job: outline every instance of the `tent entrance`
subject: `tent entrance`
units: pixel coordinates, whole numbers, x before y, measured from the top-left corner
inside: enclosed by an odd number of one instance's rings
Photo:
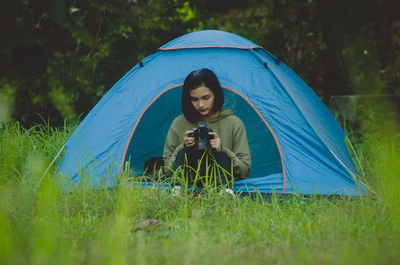
[[[144,168],[144,163],[152,157],[162,157],[165,140],[170,126],[172,122],[178,115],[182,114],[181,105],[182,86],[178,86],[165,92],[156,99],[147,109],[143,114],[133,134],[126,153],[124,164],[128,161],[134,173],[139,176],[143,174]],[[282,163],[278,148],[274,138],[271,132],[254,108],[241,96],[231,90],[223,88],[225,100],[224,108],[233,110],[238,117],[242,120],[246,128],[247,135],[251,153],[252,165],[250,178],[262,177],[277,173],[282,173]]]

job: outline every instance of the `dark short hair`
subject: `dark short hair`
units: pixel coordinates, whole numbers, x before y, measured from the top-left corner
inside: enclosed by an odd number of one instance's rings
[[[185,117],[188,121],[193,123],[197,122],[201,119],[201,115],[195,110],[192,104],[190,96],[190,91],[195,89],[201,86],[205,86],[209,88],[213,92],[215,97],[213,107],[211,110],[212,115],[217,112],[222,108],[224,101],[224,97],[223,93],[222,88],[216,75],[210,70],[205,68],[200,70],[196,70],[190,73],[186,78],[184,82],[182,96],[182,111]]]

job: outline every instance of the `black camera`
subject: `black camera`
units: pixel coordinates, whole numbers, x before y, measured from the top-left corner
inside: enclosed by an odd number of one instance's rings
[[[210,147],[210,140],[215,138],[214,137],[213,135],[209,135],[209,132],[212,132],[212,130],[206,127],[206,123],[204,122],[199,122],[198,124],[198,128],[193,128],[193,133],[189,134],[190,137],[194,137],[196,142],[194,148],[198,150],[204,150]]]

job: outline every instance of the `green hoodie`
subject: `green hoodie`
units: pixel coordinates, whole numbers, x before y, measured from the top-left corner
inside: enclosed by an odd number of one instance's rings
[[[251,158],[245,127],[242,121],[234,114],[232,110],[221,110],[218,116],[206,120],[206,124],[207,128],[211,129],[217,133],[221,140],[222,152],[226,153],[233,163],[234,175],[237,178],[245,178],[249,176],[251,167]],[[169,129],[164,148],[164,155],[165,165],[172,169],[178,152],[183,149],[184,146],[183,141],[184,133],[187,131],[198,127],[198,124],[190,123],[183,115],[179,115],[172,123]]]

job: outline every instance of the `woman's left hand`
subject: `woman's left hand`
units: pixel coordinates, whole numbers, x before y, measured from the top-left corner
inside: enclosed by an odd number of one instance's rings
[[[215,150],[219,152],[223,150],[222,149],[220,138],[216,132],[209,132],[209,135],[213,135],[214,137],[214,139],[211,139],[210,142],[211,147],[215,149]]]

